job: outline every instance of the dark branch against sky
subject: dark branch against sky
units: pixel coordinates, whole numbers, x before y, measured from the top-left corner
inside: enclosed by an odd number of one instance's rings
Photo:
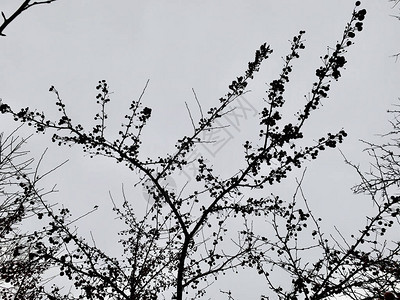
[[[57,1],[57,0],[38,1],[32,2],[32,0],[25,0],[8,18],[2,10],[1,14],[3,19],[3,23],[0,26],[0,36],[6,36],[6,34],[4,34],[4,30],[5,30],[7,26],[9,26],[11,22],[12,22],[26,10],[36,5],[47,4]]]

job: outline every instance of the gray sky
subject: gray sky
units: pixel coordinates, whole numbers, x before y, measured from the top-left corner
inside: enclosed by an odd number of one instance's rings
[[[263,65],[245,98],[257,110],[260,106],[269,82],[277,77],[290,47],[289,40],[301,30],[305,30],[305,50],[294,64],[294,71],[286,92],[287,106],[294,112],[301,106],[315,79],[315,70],[321,64],[320,57],[341,38],[344,26],[351,16],[354,1],[345,0],[325,1],[310,0],[296,1],[194,1],[60,0],[53,4],[35,7],[24,13],[5,30],[6,37],[0,38],[0,97],[15,108],[28,106],[46,112],[48,117],[57,118],[54,95],[47,91],[52,84],[58,89],[73,120],[89,126],[95,113],[95,90],[98,80],[107,79],[113,93],[109,109],[110,129],[117,128],[132,98],[137,100],[148,78],[150,83],[144,98],[144,104],[153,108],[153,115],[145,134],[144,154],[151,156],[171,151],[177,139],[191,132],[191,126],[184,101],[197,113],[192,91],[194,87],[204,109],[217,103],[218,98],[227,93],[230,82],[245,71],[248,61],[253,59],[255,51],[264,41],[274,49],[274,53]],[[388,15],[395,13],[387,1],[371,1],[361,3],[367,10],[364,30],[356,36],[355,43],[346,56],[348,62],[340,80],[333,83],[330,97],[312,117],[306,130],[309,140],[345,128],[349,135],[340,149],[354,162],[359,162],[367,167],[367,157],[360,152],[363,147],[357,139],[378,140],[374,135],[388,130],[386,110],[399,98],[399,63],[389,56],[400,51],[399,22]],[[115,236],[108,191],[112,192],[117,201],[121,199],[121,182],[137,203],[138,211],[146,206],[141,189],[131,188],[137,177],[112,161],[101,158],[91,160],[83,155],[80,148],[59,148],[49,143],[51,135],[33,136],[28,146],[36,156],[50,146],[43,168],[48,168],[66,159],[71,161],[47,180],[47,184],[57,183],[60,191],[55,200],[64,203],[77,213],[87,210],[96,205],[100,205],[99,210],[83,222],[80,229],[83,234],[93,231],[98,242],[110,246],[109,239]],[[323,216],[327,226],[339,225],[344,231],[354,229],[354,223],[350,221],[355,212],[359,215],[356,222],[363,224],[363,212],[371,205],[364,197],[353,197],[348,189],[357,182],[357,175],[344,164],[340,153],[335,149],[322,154],[317,161],[309,163],[304,188],[313,207]],[[242,120],[236,129],[231,128],[232,141],[212,157],[222,172],[229,172],[230,163],[242,151],[235,149],[247,138],[255,137],[258,131],[253,128],[258,119],[248,116]],[[274,190],[288,196],[293,193],[295,186],[293,176]],[[13,0],[1,0],[0,8],[7,16],[20,4]],[[0,129],[9,131],[17,125],[3,115],[0,119]],[[20,133],[29,134],[29,128],[24,128]],[[240,291],[238,297],[246,295],[246,291]],[[255,286],[258,291],[262,292],[262,286]]]

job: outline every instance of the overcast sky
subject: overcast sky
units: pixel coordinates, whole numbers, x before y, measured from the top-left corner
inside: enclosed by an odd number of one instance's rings
[[[290,48],[289,40],[301,30],[305,30],[305,49],[294,65],[294,71],[286,93],[287,105],[294,111],[300,108],[315,79],[315,70],[321,63],[319,57],[327,53],[327,46],[334,46],[341,37],[345,25],[350,19],[354,3],[348,0],[322,1],[318,0],[258,1],[196,1],[60,0],[55,3],[32,8],[21,15],[5,30],[6,37],[0,38],[0,99],[16,108],[28,106],[46,112],[48,117],[57,118],[54,94],[47,92],[51,84],[57,88],[73,120],[89,126],[95,113],[95,90],[98,80],[106,79],[113,91],[109,111],[111,128],[117,128],[131,100],[137,99],[148,78],[150,82],[144,98],[144,104],[154,109],[150,124],[145,131],[144,152],[150,156],[171,152],[177,139],[192,131],[184,101],[197,113],[192,88],[196,91],[204,109],[214,105],[220,97],[226,94],[231,81],[244,73],[248,62],[254,58],[255,51],[264,41],[274,49],[273,55],[265,62],[242,102],[252,111],[230,130],[231,140],[217,153],[207,154],[223,172],[228,172],[232,161],[241,151],[236,149],[245,139],[256,135],[257,111],[267,88],[265,84],[276,78],[283,63],[281,58],[287,54]],[[385,132],[388,128],[386,111],[399,97],[400,64],[391,55],[400,51],[400,23],[389,14],[397,13],[386,0],[362,2],[367,11],[364,30],[356,36],[355,42],[346,56],[348,62],[339,82],[333,83],[329,99],[323,101],[323,107],[315,113],[305,131],[309,140],[343,128],[350,134],[340,148],[348,158],[367,167],[368,157],[360,152],[363,146],[358,139],[378,141],[374,134]],[[83,233],[93,231],[99,243],[106,242],[114,233],[113,226],[104,226],[104,218],[112,219],[108,190],[120,201],[122,182],[141,210],[146,205],[141,189],[134,190],[132,186],[137,177],[111,161],[102,158],[91,160],[77,147],[61,149],[50,144],[51,135],[33,136],[28,146],[38,156],[46,147],[50,147],[43,167],[48,168],[68,158],[70,162],[48,178],[48,184],[57,183],[60,192],[54,199],[69,206],[77,214],[96,205],[100,206],[99,210],[88,218],[80,228]],[[349,188],[358,181],[356,174],[344,164],[340,153],[335,149],[322,154],[317,161],[309,162],[304,188],[314,207],[325,218],[327,226],[338,225],[345,231],[354,228],[351,217],[356,212],[363,221],[362,211],[369,209],[370,203],[361,197],[353,197]],[[287,195],[293,193],[295,186],[293,176],[274,190]],[[21,1],[1,0],[0,8],[8,17]],[[9,117],[0,116],[0,129],[9,132],[17,126]],[[29,128],[23,128],[20,134],[29,135]]]

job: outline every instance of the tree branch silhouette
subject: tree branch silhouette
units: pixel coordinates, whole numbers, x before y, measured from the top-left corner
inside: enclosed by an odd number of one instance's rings
[[[37,5],[45,4],[49,4],[58,0],[37,1],[32,2],[32,0],[24,0],[22,4],[7,18],[3,11],[1,13],[3,20],[2,24],[0,26],[0,36],[5,36],[4,31],[8,25],[12,22],[25,11],[30,8]]]
[[[366,217],[366,225],[349,239],[339,231],[329,236],[322,228],[321,221],[314,213],[302,189],[300,179],[293,199],[287,201],[276,195],[253,194],[283,181],[296,168],[301,168],[318,157],[320,152],[337,146],[347,135],[343,129],[320,137],[312,137],[312,142],[305,142],[307,124],[314,113],[328,97],[332,82],[339,80],[346,61],[345,55],[357,33],[362,30],[366,12],[357,1],[350,19],[337,43],[321,58],[322,64],[315,72],[316,78],[304,103],[300,104],[294,121],[283,112],[288,100],[284,92],[290,81],[294,62],[305,48],[303,37],[306,32],[300,31],[290,42],[290,50],[276,79],[269,82],[266,99],[260,99],[259,123],[256,134],[243,141],[242,156],[237,158],[243,164],[227,175],[220,174],[204,156],[190,159],[197,146],[208,142],[202,137],[221,128],[219,121],[232,110],[231,106],[246,92],[246,87],[272,53],[272,47],[262,44],[242,75],[233,80],[227,93],[212,107],[204,111],[193,89],[200,116],[198,121],[188,108],[191,125],[190,133],[177,140],[174,151],[157,157],[151,157],[142,153],[142,138],[152,115],[152,108],[143,105],[142,99],[148,86],[148,80],[137,100],[131,100],[120,129],[112,135],[106,128],[108,123],[107,108],[112,104],[110,87],[106,80],[100,80],[96,87],[98,112],[94,114],[94,126],[87,128],[71,119],[67,111],[67,104],[53,85],[49,91],[54,94],[60,117],[49,119],[43,113],[28,107],[16,110],[6,103],[0,103],[0,112],[32,127],[39,133],[53,132],[51,140],[61,146],[79,145],[90,157],[99,156],[110,158],[139,176],[138,182],[154,201],[148,205],[143,216],[138,216],[132,199],[123,196],[122,204],[118,206],[112,198],[115,213],[125,227],[119,234],[123,253],[115,257],[109,255],[95,243],[86,241],[72,225],[69,209],[56,210],[45,205],[48,242],[40,247],[39,255],[58,268],[58,276],[67,279],[73,288],[68,291],[57,285],[42,287],[40,296],[52,299],[159,299],[164,293],[173,292],[173,299],[182,300],[186,297],[193,299],[204,297],[210,283],[226,272],[245,268],[256,272],[265,279],[268,292],[278,299],[326,299],[340,295],[356,299],[379,295],[379,289],[399,286],[396,268],[390,268],[389,262],[397,259],[400,247],[388,246],[383,238],[400,213],[398,206],[400,198],[387,194],[383,201],[376,200],[376,213]],[[165,181],[168,176],[178,176],[191,163],[196,167],[192,191],[185,185],[179,192],[169,189]],[[253,220],[263,220],[272,232],[257,232],[253,226]],[[282,277],[274,277],[273,268],[282,270],[288,277],[289,288],[283,287]],[[25,9],[48,1],[30,3],[26,1]],[[232,299],[232,291],[220,291]],[[366,188],[374,182],[365,178]],[[315,261],[311,261],[311,252],[316,254]],[[63,252],[51,251],[62,247]],[[303,242],[300,237],[309,238]]]

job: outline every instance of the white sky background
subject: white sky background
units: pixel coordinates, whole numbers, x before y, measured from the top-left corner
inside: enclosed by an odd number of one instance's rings
[[[199,116],[191,89],[195,89],[204,110],[216,104],[219,97],[225,95],[232,80],[243,74],[256,49],[266,41],[275,51],[264,63],[245,98],[259,108],[268,83],[277,77],[283,62],[281,58],[287,54],[290,48],[289,40],[301,30],[305,30],[305,49],[294,63],[294,71],[286,92],[287,106],[294,112],[304,104],[304,95],[310,91],[322,55],[341,38],[344,26],[350,18],[355,1],[344,0],[326,1],[311,0],[295,1],[194,1],[60,0],[55,3],[32,8],[21,15],[6,30],[7,37],[0,38],[0,97],[15,108],[28,106],[45,112],[49,118],[56,119],[55,96],[47,91],[52,84],[57,88],[74,122],[90,125],[96,110],[95,101],[97,80],[106,79],[114,93],[109,106],[110,128],[117,128],[132,98],[137,100],[148,78],[150,83],[144,98],[144,104],[154,109],[150,123],[144,133],[145,141],[143,153],[151,156],[171,151],[177,139],[191,132],[191,126],[184,102],[188,102],[194,115]],[[345,128],[349,135],[340,149],[354,162],[359,162],[367,168],[368,160],[358,139],[378,141],[374,134],[385,132],[388,128],[386,111],[400,95],[399,89],[400,65],[390,55],[400,51],[400,22],[388,15],[397,13],[386,0],[362,2],[367,11],[364,30],[356,35],[355,42],[346,56],[348,62],[339,82],[333,82],[329,100],[323,100],[323,107],[312,116],[305,133],[309,140]],[[121,200],[121,183],[125,184],[128,194],[141,210],[146,205],[140,188],[134,191],[131,187],[137,178],[113,161],[102,158],[91,159],[84,157],[80,148],[59,148],[50,144],[51,132],[43,136],[33,136],[28,146],[37,157],[46,147],[50,147],[43,168],[49,168],[68,158],[70,162],[48,178],[48,184],[56,182],[60,192],[54,199],[68,206],[77,214],[89,210],[97,204],[100,210],[81,222],[80,231],[85,234],[92,230],[98,244],[112,248],[115,232],[108,191],[112,192],[117,201]],[[352,232],[357,224],[363,224],[365,212],[372,206],[364,197],[351,195],[349,188],[359,180],[353,170],[345,165],[339,151],[335,149],[324,151],[317,160],[309,163],[303,188],[313,207],[324,219],[327,227],[337,225],[345,232]],[[216,165],[227,174],[241,152],[240,144],[246,139],[255,139],[258,131],[254,126],[258,120],[250,118],[241,123],[240,131],[234,131],[235,139],[216,155]],[[279,193],[290,197],[296,187],[293,177],[273,189]],[[0,0],[0,8],[8,17],[20,3],[14,0]],[[9,132],[17,126],[9,117],[0,116],[0,129]],[[244,288],[238,295],[238,300],[248,293]],[[32,131],[25,127],[20,133],[27,135]],[[255,286],[258,295],[263,292],[261,286]],[[353,214],[359,215],[353,223]]]

